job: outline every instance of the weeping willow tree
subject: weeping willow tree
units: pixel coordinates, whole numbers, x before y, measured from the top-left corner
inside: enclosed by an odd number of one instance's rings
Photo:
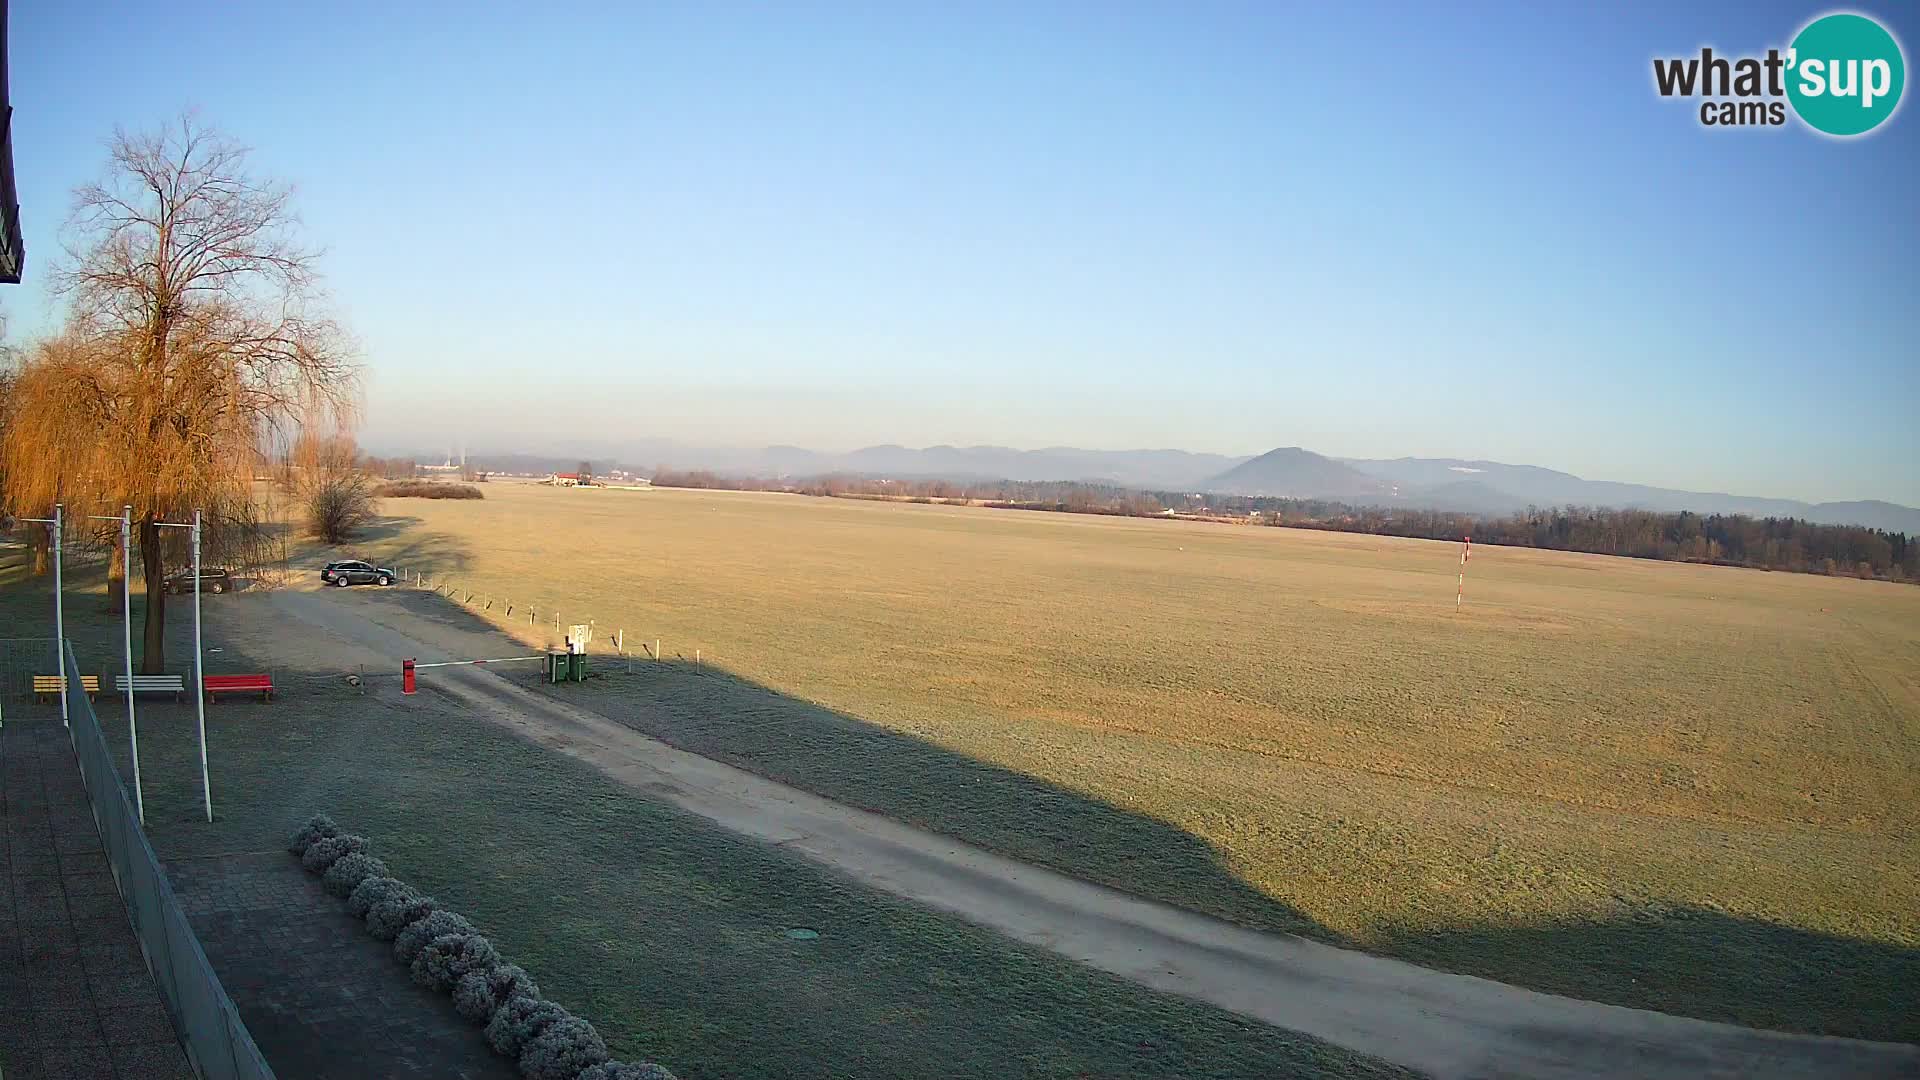
[[[22,360],[11,381],[6,425],[0,433],[0,473],[5,476],[9,512],[21,516],[48,517],[55,503],[67,502],[70,496],[88,488],[96,464],[82,447],[62,447],[57,441],[63,432],[90,431],[92,425],[79,398],[57,392],[57,388],[86,373],[88,365],[75,353],[74,342],[64,336],[35,346]],[[47,572],[47,531],[37,527],[31,533],[37,574]]]
[[[77,190],[67,233],[68,260],[55,279],[70,308],[61,334],[35,348],[20,367],[1,457],[12,511],[39,517],[60,501],[74,518],[133,507],[146,596],[143,671],[165,669],[166,570],[185,555],[185,531],[161,527],[204,514],[203,559],[246,565],[257,561],[270,540],[252,491],[261,448],[275,442],[275,432],[304,423],[334,425],[353,410],[359,376],[350,341],[317,305],[315,253],[298,243],[289,187],[257,179],[247,168],[247,150],[187,117],[154,134],[115,133],[104,178]]]

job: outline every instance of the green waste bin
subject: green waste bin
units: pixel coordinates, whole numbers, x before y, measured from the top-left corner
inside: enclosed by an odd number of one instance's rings
[[[546,654],[545,673],[550,683],[557,684],[569,678],[570,672],[570,655],[563,651],[550,651]]]
[[[579,682],[585,679],[587,668],[587,657],[585,652],[570,654],[570,677],[572,681]]]

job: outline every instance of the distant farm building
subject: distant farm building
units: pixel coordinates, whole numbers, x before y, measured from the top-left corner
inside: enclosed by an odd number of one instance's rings
[[[466,469],[466,455],[464,447],[459,450],[458,463],[455,462],[454,454],[450,449],[447,455],[445,463],[441,465],[433,465],[429,464],[418,466],[422,471],[430,473],[464,473]]]
[[[642,476],[621,473],[604,476],[591,474],[585,475],[575,473],[551,473],[537,482],[544,485],[567,488],[588,488],[618,490],[649,490],[652,485],[650,479]]]

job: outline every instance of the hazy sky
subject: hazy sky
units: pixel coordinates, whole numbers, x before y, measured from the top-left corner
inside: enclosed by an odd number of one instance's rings
[[[369,369],[367,442],[383,448],[616,446],[627,437],[844,449],[871,442],[1162,447],[1246,453],[1294,443],[1334,455],[1481,457],[1564,468],[1591,477],[1814,499],[1876,497],[1920,505],[1920,117],[1910,103],[1876,135],[1839,143],[1801,129],[1704,131],[1692,105],[1655,96],[1650,58],[1782,46],[1824,4],[1472,5],[1337,5],[1122,3],[429,5],[167,4],[142,8],[44,2],[11,5],[13,132],[28,250],[28,284],[0,293],[13,338],[31,337],[58,315],[44,288],[73,185],[96,175],[113,125],[151,126],[186,105],[256,148],[260,169],[292,180],[339,309],[363,341]],[[1909,5],[1861,4],[1904,40],[1911,65],[1920,17]]]

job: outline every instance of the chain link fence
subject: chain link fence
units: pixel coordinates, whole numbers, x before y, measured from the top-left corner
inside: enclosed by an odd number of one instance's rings
[[[0,638],[0,709],[11,703],[11,699],[25,698],[31,693],[32,679],[34,675],[51,675],[55,674],[53,642],[51,638]]]
[[[90,702],[79,682],[79,669],[69,642],[62,647],[67,674],[70,733],[108,861],[147,961],[197,1075],[208,1080],[273,1080],[274,1074],[251,1037],[205,955],[137,819]],[[41,657],[51,671],[52,641],[42,641]]]

